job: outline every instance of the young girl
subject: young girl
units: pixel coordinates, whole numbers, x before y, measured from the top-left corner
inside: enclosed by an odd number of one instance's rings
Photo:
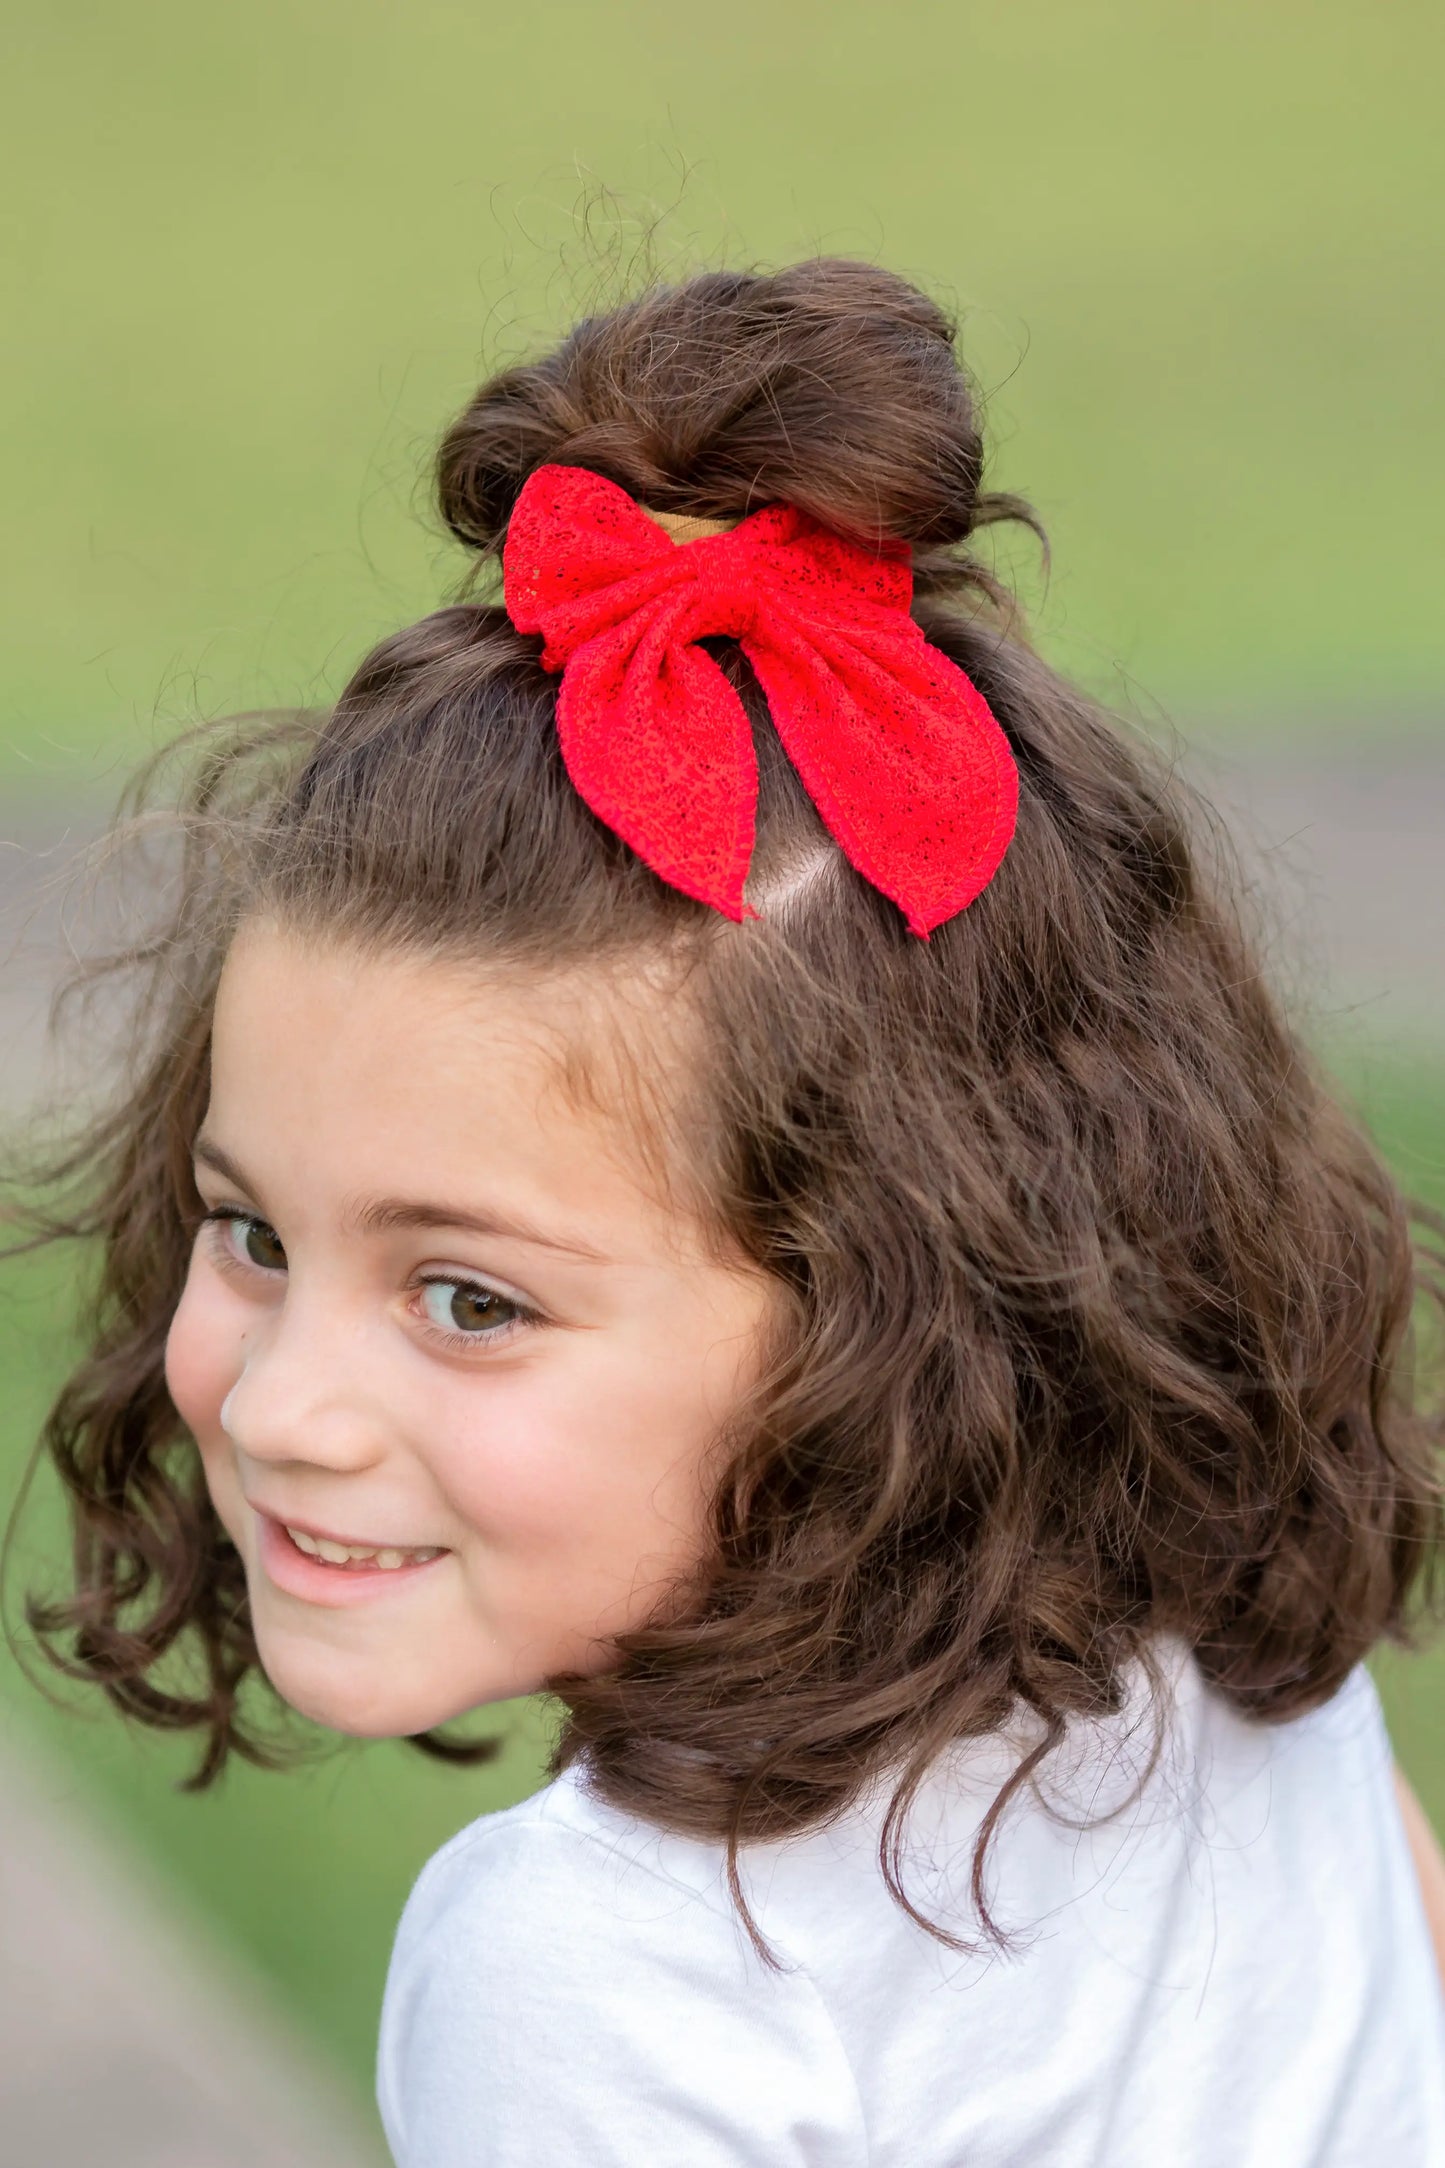
[[[331,714],[201,733],[166,922],[137,958],[151,973],[127,1091],[62,1169],[87,1200],[61,1221],[104,1245],[96,1336],[47,1429],[75,1511],[77,1590],[35,1616],[59,1656],[144,1720],[205,1733],[200,1783],[256,1742],[237,1698],[250,1666],[320,1724],[446,1751],[437,1729],[479,1705],[546,1691],[563,1713],[548,1787],[462,1831],[423,1872],[399,1929],[381,2022],[380,2110],[402,2168],[802,2168],[1327,2168],[1445,2163],[1445,2019],[1367,1652],[1407,1633],[1441,1536],[1436,1429],[1411,1402],[1413,1267],[1402,1202],[1276,1010],[1221,876],[1203,872],[1178,784],[1035,655],[972,538],[1025,506],[983,490],[977,420],[944,317],[911,286],[863,264],[821,260],[773,276],[707,275],[582,323],[554,354],[484,385],[442,446],[441,508],[501,589],[432,614],[368,656]],[[201,1684],[169,1659],[189,1639]]]

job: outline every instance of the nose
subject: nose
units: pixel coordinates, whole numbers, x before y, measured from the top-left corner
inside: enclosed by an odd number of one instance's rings
[[[339,1472],[358,1472],[376,1465],[386,1453],[386,1429],[382,1400],[367,1360],[365,1331],[359,1321],[322,1315],[298,1302],[293,1288],[281,1309],[251,1335],[243,1353],[241,1374],[221,1405],[220,1424],[243,1462],[271,1465],[304,1464]]]

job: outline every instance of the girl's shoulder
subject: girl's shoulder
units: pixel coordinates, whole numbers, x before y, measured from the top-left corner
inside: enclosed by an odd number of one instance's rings
[[[525,1926],[531,1937],[550,1912],[573,1939],[585,1933],[589,1918],[640,1925],[660,1913],[713,1921],[731,1930],[735,1912],[726,1887],[723,1847],[693,1840],[613,1807],[590,1786],[585,1763],[578,1763],[517,1805],[483,1815],[459,1831],[429,1859],[415,1883],[398,1929],[397,1948],[432,1935],[464,1910],[485,1907],[491,1928],[488,1943],[493,1949],[514,1897],[524,1891]]]
[[[656,2159],[685,2159],[701,2168],[748,2168],[800,2156],[848,2168],[863,2158],[861,2108],[840,2040],[806,1971],[759,1972],[723,1888],[712,1851],[650,1827],[593,1799],[580,1775],[568,1773],[528,1801],[470,1824],[427,1863],[397,1929],[383,2008],[376,2083],[383,2124],[400,2168],[462,2168],[486,2132],[489,2163],[549,2159],[633,2163],[641,2126]]]
[[[994,1898],[1027,1937],[1027,1912],[1080,1901],[1087,1891],[1082,1859],[1110,1861],[1109,1877],[1136,1871],[1142,1854],[1169,1860],[1226,1854],[1225,1873],[1244,1855],[1259,1874],[1283,1842],[1325,1877],[1333,1864],[1361,1855],[1363,1834],[1395,1820],[1392,1752],[1375,1684],[1361,1663],[1329,1702],[1285,1724],[1246,1720],[1206,1683],[1191,1652],[1180,1643],[1162,1639],[1155,1647],[1159,1693],[1141,1670],[1113,1718],[1072,1721],[1036,1781],[1013,1796],[992,1849]],[[552,1943],[577,1951],[594,1936],[617,1958],[658,1938],[675,1951],[689,1941],[706,1946],[713,1977],[755,1989],[760,1968],[729,1888],[725,1846],[670,1830],[613,1806],[592,1787],[584,1760],[517,1805],[479,1817],[444,1845],[423,1868],[403,1914],[393,1954],[393,1975],[424,1951],[434,1963],[450,1945],[463,1963],[494,1969],[515,1938],[514,1968],[546,1965]],[[886,1771],[833,1824],[741,1852],[738,1873],[753,1916],[784,1963],[826,1976],[831,1945],[867,1924],[873,1948],[911,1929],[880,1872],[879,1849],[897,1772]],[[1037,1735],[1025,1711],[1002,1732],[946,1750],[918,1791],[906,1821],[901,1859],[906,1885],[923,1910],[966,1935],[979,1926],[970,1886],[974,1846],[993,1800]]]
[[[1247,1721],[1205,1682],[1187,1650],[1161,1644],[1158,1700],[1142,1674],[1114,1718],[1072,1726],[1039,1785],[1020,1790],[998,1828],[986,1893],[1007,1950],[980,1941],[970,1875],[981,1821],[1031,1736],[1026,1722],[940,1756],[907,1819],[901,1881],[912,1903],[971,1945],[949,1949],[924,1933],[894,1901],[878,1859],[890,1788],[885,1777],[834,1824],[740,1855],[740,1883],[779,1969],[761,1964],[727,1890],[725,1848],[657,1828],[602,1801],[577,1767],[522,1804],[469,1825],[428,1863],[405,1910],[388,1979],[378,2073],[383,2117],[402,2168],[470,2163],[478,2130],[497,2136],[491,2161],[685,2159],[700,2168],[805,2160],[848,2168],[872,2158],[933,2164],[1034,2145],[1060,2127],[1080,2134],[1070,2162],[1106,2158],[1106,2132],[1090,2132],[1117,2093],[1139,2124],[1128,2165],[1183,2152],[1218,2115],[1218,2073],[1228,2068],[1239,2155],[1255,2127],[1312,2129],[1319,2088],[1294,2077],[1326,2037],[1374,2073],[1333,2140],[1280,2159],[1350,2160],[1353,2124],[1389,2129],[1409,2158],[1417,2123],[1445,2153],[1440,1996],[1392,1784],[1392,1754],[1377,1694],[1363,1665],[1324,1706],[1283,1725]]]

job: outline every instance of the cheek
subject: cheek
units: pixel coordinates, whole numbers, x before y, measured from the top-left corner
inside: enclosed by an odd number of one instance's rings
[[[460,1520],[475,1533],[487,1553],[543,1570],[562,1569],[578,1589],[595,1582],[629,1582],[640,1565],[674,1566],[699,1552],[705,1539],[709,1453],[717,1428],[718,1405],[699,1391],[698,1365],[672,1365],[656,1352],[607,1347],[600,1336],[568,1347],[562,1358],[492,1385],[481,1408],[466,1395],[431,1432],[429,1458],[434,1478]]]
[[[219,1410],[241,1372],[241,1328],[227,1291],[200,1259],[194,1259],[168,1334],[164,1367],[168,1391],[181,1418],[204,1451],[222,1442]]]

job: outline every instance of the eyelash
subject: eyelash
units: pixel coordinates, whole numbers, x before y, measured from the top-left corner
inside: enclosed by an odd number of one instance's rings
[[[416,1283],[418,1287],[444,1285],[492,1297],[506,1303],[516,1314],[506,1324],[481,1333],[451,1332],[427,1319],[422,1320],[427,1334],[440,1345],[473,1354],[479,1346],[489,1347],[512,1339],[518,1331],[542,1322],[539,1312],[484,1282],[452,1274],[426,1275]],[[274,1231],[259,1215],[234,1208],[217,1207],[202,1213],[201,1226],[215,1231],[209,1238],[213,1253],[222,1267],[240,1272],[268,1273],[268,1268],[244,1261],[222,1247],[219,1238],[223,1227],[237,1224]]]

